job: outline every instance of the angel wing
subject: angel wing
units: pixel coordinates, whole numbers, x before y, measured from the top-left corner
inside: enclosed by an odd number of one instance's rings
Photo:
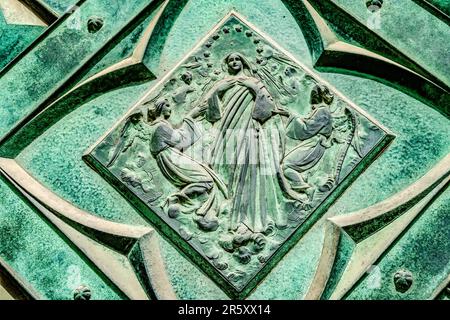
[[[139,120],[136,124],[135,119],[136,113],[128,117],[125,123],[120,132],[120,136],[109,161],[106,166],[109,168],[116,162],[120,155],[124,153],[133,146],[137,138],[145,138],[146,134],[145,132],[141,132],[142,128],[141,129],[139,123],[143,120]]]

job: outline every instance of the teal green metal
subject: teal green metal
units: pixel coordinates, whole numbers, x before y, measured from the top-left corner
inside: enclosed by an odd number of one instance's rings
[[[356,110],[342,97],[335,96],[333,89],[317,87],[318,79],[291,59],[272,42],[236,17],[232,16],[212,30],[209,36],[153,89],[104,140],[100,141],[85,159],[122,193],[156,226],[191,258],[233,297],[245,297],[308,229],[318,219],[345,188],[394,137]],[[249,154],[260,160],[247,159],[244,154]],[[264,151],[263,146],[271,146],[274,151]],[[303,173],[306,167],[308,171],[308,184]],[[308,144],[300,143],[304,138],[311,139]],[[170,123],[183,123],[179,129]],[[250,135],[242,134],[242,130],[250,130]],[[247,112],[254,105],[253,115]],[[249,139],[248,145],[239,141]],[[177,138],[180,133],[185,140]]]
[[[90,0],[79,2],[79,17],[73,12],[62,13],[75,2],[51,0],[44,3],[63,18],[47,28],[1,24],[2,36],[0,52],[5,52],[0,73],[0,132],[4,137],[0,145],[0,157],[13,159],[47,189],[85,211],[102,219],[130,225],[155,227],[158,232],[159,248],[170,286],[178,299],[226,299],[230,296],[251,299],[308,299],[317,286],[316,275],[324,258],[322,253],[330,232],[326,227],[329,218],[345,216],[383,201],[412,185],[449,154],[448,83],[450,30],[445,15],[449,5],[442,1],[387,1],[375,12],[368,11],[366,1],[307,1],[275,1],[201,0],[169,1],[151,37],[142,61],[136,68],[110,74],[93,84],[72,90],[80,83],[131,56],[148,26],[157,16],[163,2],[136,1],[124,3],[118,11],[103,1]],[[117,191],[120,177],[103,170],[99,173],[82,160],[84,154],[151,90],[158,91],[159,81],[190,53],[193,47],[232,9],[309,69],[335,88],[395,137],[386,150],[374,148],[370,155],[380,154],[369,166],[370,157],[357,170],[300,229],[268,264],[241,294],[223,281],[206,259],[194,254],[192,247],[161,223],[143,202],[130,194],[131,187]],[[3,173],[0,183],[0,259],[9,267],[24,286],[42,299],[73,299],[82,286],[87,286],[93,299],[125,299],[130,298],[111,279],[31,203],[27,201]],[[450,198],[446,185],[429,200],[426,192],[421,199],[428,201],[412,222],[403,226],[400,235],[379,254],[372,264],[341,298],[348,299],[448,299],[447,286],[450,272],[448,215]],[[377,244],[376,237],[367,237],[401,221],[405,213],[400,207],[396,219],[382,221],[369,233],[348,226],[341,228],[335,259],[327,265],[331,268],[329,279],[318,298],[329,299],[348,277],[347,271],[364,238]],[[336,54],[335,48],[323,43],[324,35],[317,28],[318,18],[323,19],[339,40],[380,55],[389,61],[390,67],[372,57],[366,60],[355,54]],[[90,33],[87,24],[92,17],[100,18],[104,23],[97,33]],[[305,103],[297,115],[305,117],[310,106]],[[80,18],[82,30],[68,28]],[[369,21],[375,22],[378,14],[382,25],[377,30]],[[174,110],[172,115],[175,120],[181,120],[183,115]],[[176,190],[167,180],[160,185]],[[392,62],[401,64],[402,74]],[[233,256],[232,267],[240,263]],[[376,73],[380,70],[388,70],[386,74]],[[442,181],[448,178],[443,171]]]
[[[8,24],[4,18],[3,14],[0,11],[0,38],[2,45],[0,52],[1,61],[0,62],[0,70],[2,69],[21,52],[27,47],[45,30],[45,27],[39,26],[18,25],[14,25]]]

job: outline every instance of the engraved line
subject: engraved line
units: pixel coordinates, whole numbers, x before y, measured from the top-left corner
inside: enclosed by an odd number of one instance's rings
[[[450,286],[450,273],[445,280],[440,284],[439,285],[434,291],[430,297],[429,300],[434,300],[449,286]]]
[[[392,46],[384,39],[372,32],[373,36],[388,47],[389,51],[398,52],[403,63],[397,63],[393,60],[395,55],[390,59],[369,50],[361,48],[340,40],[336,34],[308,1],[304,0],[301,3],[305,9],[297,8],[294,9],[307,11],[318,34],[315,39],[311,32],[307,32],[308,26],[302,26],[302,20],[294,14],[308,42],[308,46],[314,61],[314,67],[325,72],[348,74],[371,79],[392,87],[420,101],[442,113],[447,118],[450,114],[448,104],[450,100],[450,89],[447,84],[425,69],[416,62]],[[295,6],[285,1],[286,6],[292,11]],[[343,10],[336,5],[336,10]],[[359,27],[365,28],[356,21]],[[360,62],[355,64],[355,60]],[[322,4],[328,5],[328,2]]]
[[[47,26],[53,24],[58,18],[58,14],[51,8],[40,0],[17,0],[31,10],[38,18],[44,22]],[[11,0],[7,0],[5,1],[9,1]]]
[[[150,232],[151,228],[139,226],[131,226],[105,220],[92,215],[74,206],[67,201],[61,198],[46,188],[37,181],[22,168],[17,164],[16,160],[0,158],[0,168],[6,173],[9,178],[19,186],[27,186],[23,188],[35,199],[46,206],[47,208],[51,208],[59,213],[63,216],[81,225],[110,234],[133,239],[137,239]]]
[[[7,262],[0,257],[0,289],[4,288],[7,294],[11,299],[30,300],[41,300],[42,298],[31,285],[24,280],[9,266]]]

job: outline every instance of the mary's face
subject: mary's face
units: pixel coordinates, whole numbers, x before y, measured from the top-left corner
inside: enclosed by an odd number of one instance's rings
[[[231,54],[228,58],[228,65],[230,69],[231,70],[235,73],[236,73],[242,70],[243,66],[242,60],[240,56],[237,54]]]

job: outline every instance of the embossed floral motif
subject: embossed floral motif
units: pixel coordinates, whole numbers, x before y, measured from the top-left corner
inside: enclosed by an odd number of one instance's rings
[[[89,33],[96,33],[103,27],[104,23],[103,19],[99,17],[91,17],[88,21],[87,26]]]

